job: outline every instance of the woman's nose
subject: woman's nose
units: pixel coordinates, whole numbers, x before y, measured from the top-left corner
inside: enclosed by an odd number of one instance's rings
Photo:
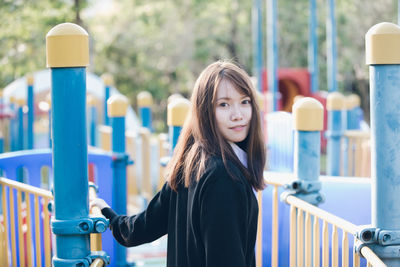
[[[231,120],[235,121],[240,120],[243,118],[242,111],[241,113],[240,107],[233,106],[232,110],[231,119]]]

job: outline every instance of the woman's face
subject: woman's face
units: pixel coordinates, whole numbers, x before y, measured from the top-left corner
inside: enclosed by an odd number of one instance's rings
[[[248,135],[252,113],[252,106],[250,97],[239,92],[230,82],[223,80],[217,89],[217,96],[215,113],[217,126],[218,130],[227,141],[236,143],[244,140]]]

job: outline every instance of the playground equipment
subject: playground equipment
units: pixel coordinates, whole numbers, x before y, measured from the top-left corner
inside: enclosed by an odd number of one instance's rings
[[[262,206],[262,225],[257,252],[258,266],[294,266],[326,265],[338,266],[341,257],[343,267],[352,261],[356,267],[361,263],[360,254],[375,266],[394,266],[398,265],[397,220],[397,186],[398,168],[396,162],[399,141],[397,135],[398,116],[396,103],[398,82],[394,77],[400,77],[399,58],[392,61],[393,51],[388,54],[378,54],[391,49],[374,46],[383,39],[388,39],[383,44],[399,42],[400,28],[391,24],[378,24],[367,35],[367,53],[373,53],[367,60],[371,65],[372,78],[379,77],[384,80],[371,80],[372,99],[374,107],[372,121],[372,184],[370,179],[319,177],[319,146],[323,115],[322,105],[308,97],[300,100],[293,106],[295,127],[294,144],[294,174],[265,173],[266,179],[271,186],[258,195]],[[128,106],[121,96],[112,96],[107,107],[113,127],[107,127],[109,152],[87,149],[85,107],[86,101],[85,60],[64,67],[51,60],[47,63],[52,69],[52,105],[53,153],[48,150],[21,151],[0,155],[0,168],[8,179],[1,178],[2,196],[2,212],[0,228],[0,246],[5,247],[0,263],[24,266],[28,262],[49,266],[52,248],[54,255],[53,262],[55,266],[77,262],[87,265],[107,262],[109,257],[103,252],[93,252],[89,246],[89,234],[102,232],[107,227],[107,221],[100,217],[90,217],[88,209],[88,187],[87,165],[94,164],[94,181],[99,189],[99,196],[105,199],[114,209],[118,205],[127,212],[126,182],[116,177],[126,177],[127,156],[125,152],[125,138],[137,144],[138,137],[125,132],[124,116]],[[171,132],[179,130],[185,120],[179,110],[189,110],[188,101],[179,98],[170,102],[168,122]],[[102,233],[103,247],[93,246],[96,250],[103,250],[111,256],[111,266],[126,264],[128,252],[119,252],[112,241],[110,231]],[[153,169],[159,169],[159,158],[135,155],[132,159],[141,171],[141,176],[151,173],[150,162],[155,162]],[[60,28],[55,28],[48,34],[56,39],[70,35],[75,36],[80,43],[87,37],[83,29],[76,28],[63,32],[68,35],[59,35]],[[51,224],[55,240],[51,241],[49,230],[50,214],[47,208],[53,195],[48,191],[54,185],[54,204],[50,204],[54,217]],[[145,129],[140,140],[141,150],[149,152],[146,139],[151,132]],[[21,179],[32,186],[18,183],[18,170],[22,165],[29,174]],[[290,207],[278,201],[278,195],[285,183],[288,190],[284,195],[284,200]],[[149,194],[161,180],[157,174],[157,183],[152,182],[150,177],[141,187],[150,185]],[[42,166],[48,166],[48,172],[54,173],[54,184],[51,173],[44,183]],[[170,144],[174,147],[178,133],[171,133]],[[75,99],[71,113],[71,104],[65,102],[62,96]],[[357,225],[369,224],[370,213],[372,218],[372,226],[360,229]],[[331,109],[343,115],[351,109]],[[320,205],[318,209],[304,200]],[[17,229],[11,229],[17,220],[19,223]],[[372,188],[373,196],[370,200],[369,192]],[[371,211],[368,203],[373,200]],[[23,203],[27,206],[24,213]],[[316,116],[312,121],[309,116]]]

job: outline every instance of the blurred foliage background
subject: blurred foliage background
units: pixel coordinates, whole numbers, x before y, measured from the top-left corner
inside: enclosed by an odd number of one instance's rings
[[[181,93],[188,98],[197,75],[207,64],[219,59],[233,59],[246,69],[251,75],[253,71],[251,13],[252,1],[247,0],[94,0],[0,0],[0,87],[4,87],[15,79],[23,76],[27,73],[45,68],[45,35],[53,26],[63,22],[73,22],[83,26],[90,34],[91,64],[88,70],[100,75],[107,72],[114,76],[116,87],[124,94],[128,96],[134,106],[137,93],[143,90],[150,91],[155,100],[154,121],[156,130],[163,130],[166,113],[166,98],[173,93]],[[397,23],[397,0],[366,1],[362,0],[336,0],[338,67],[338,77],[339,90],[346,93],[355,92],[361,96],[364,109],[368,115],[368,68],[365,64],[364,35],[373,24],[385,21]],[[278,0],[279,67],[307,67],[308,11],[308,0]],[[326,90],[326,9],[327,1],[318,0],[319,81],[321,90]],[[264,1],[264,21],[266,21]],[[264,22],[264,34],[266,26]]]

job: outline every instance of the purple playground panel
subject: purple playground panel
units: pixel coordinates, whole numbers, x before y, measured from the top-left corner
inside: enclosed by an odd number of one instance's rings
[[[368,225],[371,221],[371,202],[370,179],[361,178],[321,177],[322,187],[321,191],[325,197],[325,202],[318,207],[348,221],[356,225]],[[263,193],[263,215],[262,254],[262,267],[271,266],[272,216],[272,192],[273,186],[268,186]],[[280,201],[278,208],[279,216],[278,223],[279,227],[278,236],[279,243],[278,254],[278,266],[289,266],[290,219],[290,206]],[[349,262],[352,263],[353,237],[349,235]],[[342,234],[341,230],[338,230],[339,250],[339,258],[341,259],[341,242]],[[366,266],[366,260],[361,258],[361,266]],[[283,192],[282,186],[279,188],[279,195]],[[322,233],[322,223],[320,220],[320,233]],[[331,228],[329,228],[329,237],[331,241]],[[341,266],[341,260],[339,261],[339,266]],[[322,244],[322,240],[319,242]]]

